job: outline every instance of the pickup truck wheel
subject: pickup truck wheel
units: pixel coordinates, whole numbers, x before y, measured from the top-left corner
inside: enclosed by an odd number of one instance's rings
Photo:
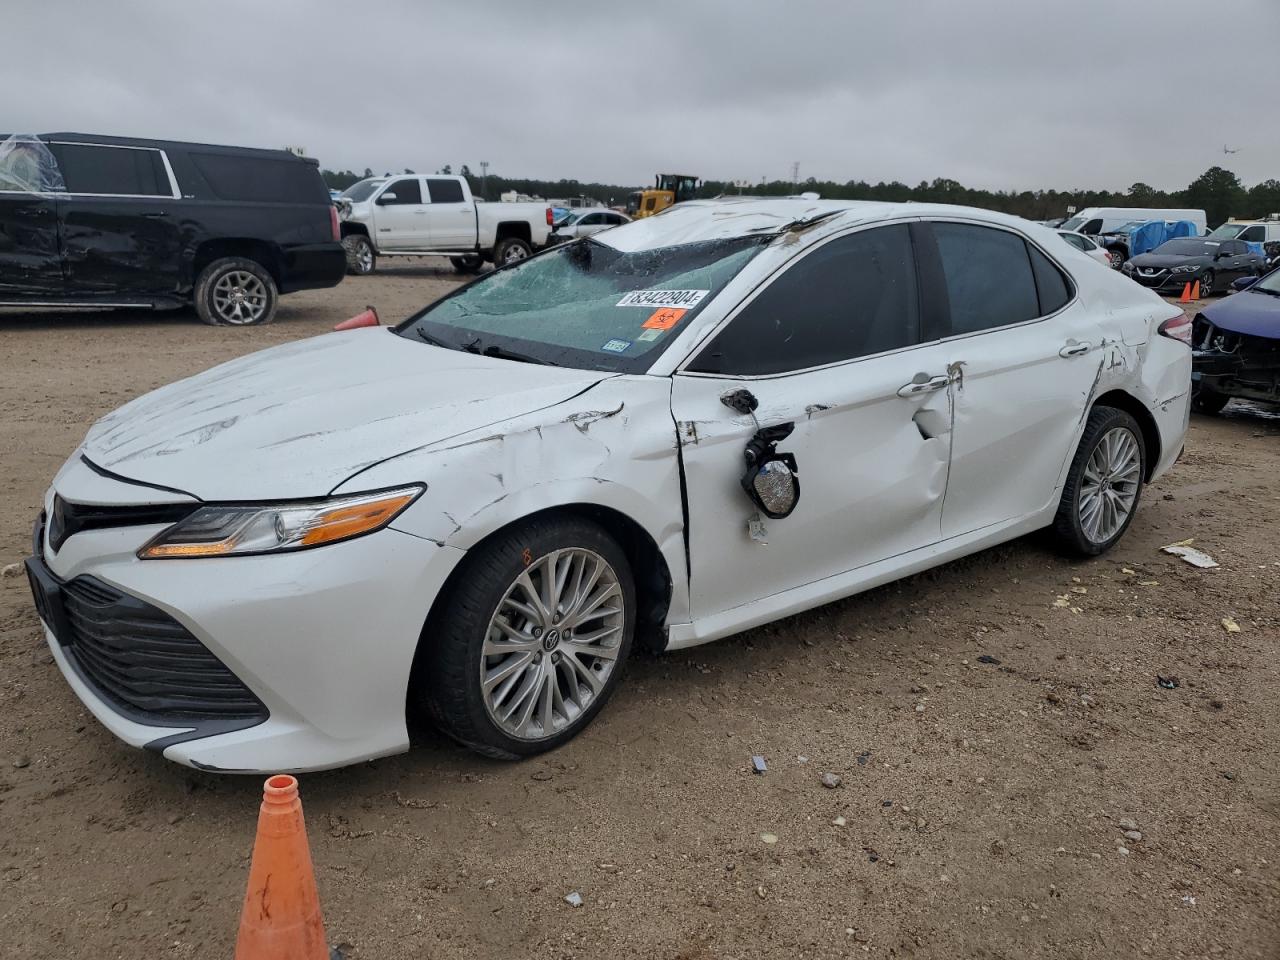
[[[196,281],[193,298],[196,311],[202,322],[211,325],[252,325],[270,322],[274,317],[278,299],[278,292],[272,276],[260,263],[244,258],[228,257],[217,260],[205,267]]]
[[[484,261],[480,254],[471,255],[456,257],[451,257],[450,261],[456,271],[463,274],[471,274],[478,273],[482,268]]]
[[[521,261],[532,255],[532,247],[524,240],[512,237],[501,240],[497,243],[494,249],[494,261],[496,266],[500,267]]]
[[[376,257],[373,246],[367,237],[357,234],[353,234],[343,239],[342,243],[346,254],[348,268],[349,272],[355,275],[367,275],[374,272],[376,265]]]
[[[1107,251],[1110,262],[1111,268],[1115,270],[1120,270],[1126,258],[1123,251],[1119,248],[1111,248]]]

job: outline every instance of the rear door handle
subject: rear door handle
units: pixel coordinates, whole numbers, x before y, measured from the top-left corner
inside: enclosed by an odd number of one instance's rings
[[[938,391],[946,388],[951,380],[945,375],[931,376],[923,372],[917,374],[910,383],[903,385],[897,392],[899,396],[904,398]]]
[[[1091,342],[1084,342],[1070,341],[1060,349],[1059,355],[1064,358],[1079,356],[1087,354],[1092,348]]]

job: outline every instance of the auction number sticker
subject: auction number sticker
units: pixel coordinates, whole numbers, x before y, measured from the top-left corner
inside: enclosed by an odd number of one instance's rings
[[[619,353],[623,353],[632,345],[632,341],[619,339],[611,339],[602,346],[601,350],[609,352]]]
[[[711,291],[707,290],[640,290],[627,292],[617,304],[618,307],[633,306],[664,308],[680,308],[687,309],[695,306]]]

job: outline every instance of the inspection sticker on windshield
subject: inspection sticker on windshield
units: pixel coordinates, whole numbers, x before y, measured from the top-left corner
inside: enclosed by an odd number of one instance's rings
[[[640,290],[627,292],[616,306],[636,306],[662,308],[690,308],[696,306],[711,290]]]
[[[604,351],[618,353],[623,353],[632,345],[632,341],[619,339],[612,339],[603,345],[600,349]]]
[[[650,342],[659,339],[665,331],[661,329],[655,329],[651,328],[643,331],[637,338],[637,342]]]
[[[667,330],[675,326],[688,311],[683,308],[675,308],[665,307],[657,310],[648,317],[642,325],[643,330]]]

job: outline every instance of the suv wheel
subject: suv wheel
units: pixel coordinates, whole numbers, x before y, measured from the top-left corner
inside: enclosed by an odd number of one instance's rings
[[[1096,556],[1110,549],[1123,535],[1136,512],[1146,472],[1146,453],[1141,430],[1135,419],[1124,410],[1099,405],[1091,411],[1066,480],[1053,527],[1058,542],[1069,554]]]
[[[376,265],[376,257],[373,246],[367,237],[358,234],[354,234],[346,237],[341,241],[346,253],[348,269],[353,275],[367,275],[374,272]]]
[[[541,753],[567,742],[592,721],[619,683],[632,644],[636,615],[636,600],[631,570],[625,553],[601,527],[583,518],[550,516],[532,520],[496,537],[470,556],[438,615],[428,620],[415,668],[415,687],[433,719],[449,736],[485,755],[508,760]]]
[[[518,238],[505,238],[496,244],[494,250],[494,262],[497,267],[501,267],[527,259],[532,253],[532,247],[525,241]]]
[[[211,325],[252,325],[270,322],[274,317],[278,299],[277,287],[270,273],[257,261],[236,257],[227,257],[215,261],[204,268],[196,281],[193,298],[196,311],[202,322]]]

